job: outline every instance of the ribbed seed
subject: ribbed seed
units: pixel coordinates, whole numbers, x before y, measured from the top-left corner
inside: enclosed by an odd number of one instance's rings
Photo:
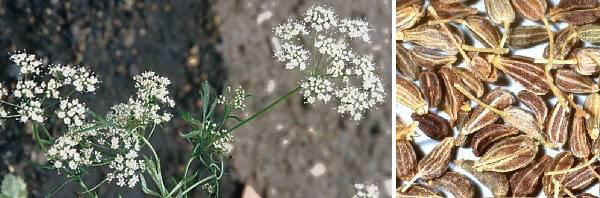
[[[442,189],[449,192],[456,198],[471,198],[475,196],[475,191],[473,186],[470,180],[465,176],[459,173],[455,172],[449,171],[442,176],[434,179],[429,182],[434,187]]]
[[[472,149],[473,154],[478,157],[482,156],[488,149],[492,145],[504,138],[517,135],[519,134],[519,130],[517,128],[509,126],[502,124],[491,124],[479,130],[472,135],[470,144]]]
[[[591,139],[593,140],[597,140],[600,135],[600,94],[596,93],[592,94],[590,94],[586,99],[585,101],[584,108],[589,115],[590,115],[589,119],[586,120],[587,132]]]
[[[478,16],[470,16],[464,19],[467,28],[471,30],[474,34],[476,38],[488,47],[494,48],[498,47],[501,39],[501,35],[497,27],[495,26],[488,20],[484,17]]]
[[[546,0],[511,0],[513,6],[516,11],[523,16],[528,19],[533,21],[537,21],[542,19],[545,15],[547,7],[547,3]]]
[[[556,73],[555,82],[557,87],[566,92],[573,93],[593,93],[599,91],[600,89],[594,80],[590,77],[577,74],[575,71],[568,69],[559,69]]]
[[[424,114],[428,112],[428,106],[424,99],[422,94],[415,84],[408,80],[402,77],[398,76],[396,78],[396,98],[397,102],[411,109],[415,112],[419,114]]]
[[[424,11],[421,4],[413,4],[408,6],[396,9],[396,31],[400,31],[408,29],[414,26],[421,19],[424,14]]]
[[[538,95],[544,95],[549,92],[549,88],[545,81],[544,73],[544,69],[541,65],[532,63],[532,60],[520,57],[507,57],[495,56],[491,62],[495,66],[501,70],[506,74],[529,90],[533,92]]]
[[[406,192],[402,192],[398,190],[396,193],[396,197],[401,198],[415,198],[419,197],[436,198],[443,198],[442,194],[435,190],[431,188],[418,184],[410,187]]]
[[[448,27],[452,30],[454,30],[452,35],[449,35],[446,31],[442,31],[440,27],[436,26],[426,25],[422,25],[415,28],[404,31],[404,40],[412,42],[423,47],[431,49],[444,51],[450,55],[456,55],[458,52],[458,50],[452,41],[450,36],[454,36],[455,40],[462,45],[463,41],[462,35],[457,32],[455,28],[450,28],[454,26],[448,25]]]
[[[520,101],[524,104],[534,113],[537,120],[538,125],[540,129],[544,129],[545,127],[546,118],[548,115],[548,111],[549,113],[548,107],[543,99],[539,96],[532,92],[528,90],[524,89],[525,90],[520,91],[517,96]]]
[[[572,53],[576,59],[577,61],[577,65],[576,63],[575,69],[579,74],[584,75],[592,75],[597,72],[600,71],[600,48],[576,48],[578,49],[574,49]]]
[[[429,137],[436,140],[440,141],[444,139],[453,135],[450,125],[446,119],[434,113],[429,113],[421,115],[415,114],[413,113],[411,116],[412,119],[419,122],[419,129]]]
[[[476,161],[473,167],[478,171],[510,172],[524,167],[530,164],[534,159],[538,151],[538,146],[531,138],[521,135],[520,136],[510,137],[504,139],[494,144],[480,159]]]
[[[583,25],[593,23],[599,19],[600,17],[600,10],[596,9],[588,9],[584,10],[574,10],[561,12],[556,14],[551,17],[552,22],[565,22],[571,25]]]
[[[586,9],[593,8],[597,7],[598,1],[596,0],[560,0],[560,1],[555,11],[552,12],[557,12],[573,10]]]
[[[591,153],[591,146],[589,141],[587,137],[585,125],[585,118],[579,115],[575,115],[573,119],[572,126],[571,135],[569,139],[569,143],[570,149],[574,156],[578,158],[587,158]]]
[[[437,69],[439,66],[456,63],[457,57],[454,55],[449,55],[440,50],[436,50],[418,46],[416,46],[411,49],[409,54],[411,58],[415,64],[433,71]]]
[[[453,67],[454,70],[458,77],[463,83],[463,85],[474,93],[478,97],[484,96],[483,95],[485,91],[485,85],[478,79],[474,73],[466,68],[457,67]]]
[[[442,67],[438,72],[443,82],[446,92],[444,93],[445,99],[445,103],[448,116],[449,114],[451,126],[455,126],[457,121],[459,117],[459,112],[463,106],[468,103],[464,95],[455,88],[453,84],[459,84],[463,83],[458,79],[458,77],[455,72],[450,68],[446,67]]]
[[[568,132],[569,122],[571,119],[568,109],[570,107],[566,107],[560,103],[556,103],[554,107],[546,125],[546,133],[548,136],[549,141],[554,148],[561,148],[566,143],[568,136]]]
[[[504,112],[509,116],[502,116],[503,121],[510,126],[517,128],[524,133],[532,138],[536,139],[539,143],[546,144],[546,134],[542,132],[542,130],[538,127],[537,122],[534,115],[530,112],[522,109],[516,106],[512,106],[505,109]]]
[[[498,24],[511,23],[515,20],[516,16],[512,6],[509,0],[484,0],[485,4],[486,10],[492,21]]]
[[[513,48],[528,48],[548,41],[548,35],[546,29],[542,26],[518,26],[511,30],[510,35],[508,39],[508,45]]]
[[[442,101],[443,95],[441,84],[439,78],[436,73],[429,71],[425,71],[427,72],[422,72],[419,76],[420,88],[423,94],[425,99],[428,103],[430,108],[437,108]]]
[[[564,179],[563,183],[564,187],[565,187],[573,191],[576,191],[585,189],[594,183],[597,179],[597,178],[594,173],[595,170],[596,172],[600,171],[600,166],[596,165],[591,165],[591,166],[584,168],[578,170],[567,174]]]
[[[396,161],[397,165],[396,167],[397,177],[401,180],[405,181],[410,179],[416,174],[417,170],[417,161],[416,154],[412,145],[410,141],[404,140],[398,140],[396,147],[396,154],[397,158]]]
[[[437,1],[430,1],[431,4],[437,12],[438,16],[439,14],[440,19],[451,19],[462,18],[468,16],[477,14],[478,10],[476,8],[472,8],[467,6],[462,3],[458,3],[446,4],[436,0]]]
[[[567,56],[576,45],[578,43],[579,39],[573,38],[572,35],[576,34],[576,29],[571,26],[568,27],[563,29],[558,32],[554,40],[555,40],[554,51],[553,49],[555,59],[560,60],[565,59]],[[549,51],[549,46],[546,46],[545,50],[544,51],[544,57],[548,59]],[[560,66],[558,64],[554,66],[556,67]]]
[[[587,25],[581,26],[577,28],[577,37],[581,40],[587,42],[593,43],[597,43],[600,42],[600,25],[593,24],[589,24]]]
[[[482,80],[488,82],[496,82],[498,79],[498,73],[496,69],[483,57],[482,57],[477,53],[476,53],[472,56],[471,60],[471,64],[467,67],[470,67],[475,74]]]
[[[552,159],[544,154],[540,159],[538,159],[533,163],[519,170],[512,174],[509,181],[511,186],[513,196],[530,196],[536,193],[540,182],[539,182],[543,174],[545,169],[545,165]]]
[[[471,114],[469,118],[465,124],[462,128],[458,139],[459,145],[463,145],[467,135],[471,134],[497,121],[500,117],[496,114],[492,112],[489,109],[478,106],[473,109]],[[498,109],[504,109],[509,106],[515,103],[515,98],[511,93],[506,90],[499,88],[497,88],[488,93],[483,99],[485,103],[490,105]]]
[[[396,68],[400,73],[402,75],[407,78],[411,80],[416,80],[418,75],[419,74],[421,69],[420,68],[411,58],[409,54],[409,50],[404,47],[401,43],[397,42],[396,49]]]
[[[450,137],[446,138],[432,149],[432,151],[425,156],[418,164],[418,175],[423,179],[428,180],[439,177],[446,172],[455,149],[454,138]]]
[[[500,197],[508,195],[509,189],[509,182],[505,174],[494,172],[485,171],[479,172],[481,171],[476,171],[473,167],[474,161],[470,160],[458,160],[454,162],[456,165],[470,173],[474,176],[485,186],[490,189],[495,197]]]
[[[546,167],[544,172],[549,172],[569,169],[574,165],[575,161],[575,157],[569,152],[562,152],[555,156],[552,160]],[[559,184],[562,183],[566,175],[564,173],[560,175],[544,175],[542,179],[543,191],[546,197],[554,197],[555,185],[552,181],[553,179],[558,181]]]

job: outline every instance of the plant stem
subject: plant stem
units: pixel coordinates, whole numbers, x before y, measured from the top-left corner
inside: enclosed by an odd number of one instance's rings
[[[156,161],[156,164],[158,177],[161,193],[162,194],[166,194],[166,188],[163,181],[161,168],[160,165],[160,160],[155,150],[149,141],[143,136],[138,136],[141,137],[144,142],[151,150],[153,154]]]
[[[263,109],[250,117],[240,122],[232,128],[228,129],[228,133],[229,133],[249,122],[256,119],[261,115],[265,113],[270,111],[275,106],[291,96],[301,90],[301,87],[299,86],[297,87],[286,94],[278,98]]]
[[[190,191],[192,190],[199,185],[208,181],[215,178],[216,177],[215,175],[211,175],[211,176],[205,178],[195,183],[191,186],[178,195],[178,197],[182,197],[181,196],[186,194]]]

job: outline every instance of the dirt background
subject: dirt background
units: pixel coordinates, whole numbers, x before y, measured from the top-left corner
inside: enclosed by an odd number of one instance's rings
[[[134,91],[131,77],[146,70],[152,70],[171,79],[174,83],[172,92],[177,104],[175,112],[198,110],[198,86],[207,79],[214,87],[221,89],[226,81],[234,85],[241,84],[253,97],[250,102],[248,113],[256,112],[272,99],[285,93],[302,77],[299,73],[286,70],[274,61],[272,53],[271,28],[290,16],[297,16],[312,5],[314,1],[292,0],[250,0],[106,1],[0,0],[0,77],[3,83],[14,83],[16,70],[8,60],[9,52],[25,49],[49,60],[53,63],[79,64],[91,67],[104,82],[89,105],[96,112],[105,113],[110,106],[126,99]],[[222,188],[224,198],[240,197],[245,186],[251,186],[263,197],[351,197],[353,191],[351,185],[358,182],[376,183],[384,191],[384,182],[392,178],[391,97],[389,92],[387,101],[358,124],[336,114],[333,105],[304,105],[301,96],[293,97],[262,118],[235,132],[236,140],[234,152],[228,161],[228,170]],[[0,177],[11,171],[25,178],[31,197],[42,197],[65,178],[51,171],[43,170],[44,156],[36,149],[27,126],[10,121],[0,132]],[[371,45],[357,44],[356,48],[374,56],[381,69],[380,74],[385,77],[387,91],[391,89],[391,18],[392,14],[391,1],[343,0],[319,1],[329,3],[343,16],[367,18],[373,27]],[[175,120],[152,139],[162,159],[165,175],[180,177],[186,158],[185,153],[192,148],[177,136],[187,128],[182,120]],[[105,184],[100,190],[101,197],[116,197],[119,192],[125,197],[144,197],[139,190],[120,189]],[[66,188],[54,197],[77,197],[76,192],[81,190],[75,184]],[[93,184],[101,181],[104,172],[98,170],[86,178],[87,183]],[[319,170],[323,173],[316,177],[311,171]],[[199,192],[195,197],[203,197]]]

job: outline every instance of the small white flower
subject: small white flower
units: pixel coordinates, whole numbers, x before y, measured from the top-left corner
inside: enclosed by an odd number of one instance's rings
[[[379,198],[379,191],[378,187],[374,184],[367,184],[369,185],[361,184],[355,184],[354,187],[356,192],[354,196],[351,198]]]
[[[20,121],[22,122],[26,122],[30,120],[37,121],[35,122],[43,123],[45,120],[43,109],[41,107],[41,103],[38,101],[30,101],[26,103],[16,112],[20,115]]]
[[[68,126],[76,126],[78,127],[83,125],[86,118],[85,114],[87,110],[86,106],[77,99],[63,99],[65,100],[61,100],[59,105],[59,109],[56,113],[58,118],[63,120],[64,123]]]

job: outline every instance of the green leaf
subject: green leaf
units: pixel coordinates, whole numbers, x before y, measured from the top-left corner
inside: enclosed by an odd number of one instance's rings
[[[2,182],[1,191],[2,195],[7,197],[16,198],[27,198],[26,184],[22,178],[15,176],[11,174],[7,174],[4,178]]]

